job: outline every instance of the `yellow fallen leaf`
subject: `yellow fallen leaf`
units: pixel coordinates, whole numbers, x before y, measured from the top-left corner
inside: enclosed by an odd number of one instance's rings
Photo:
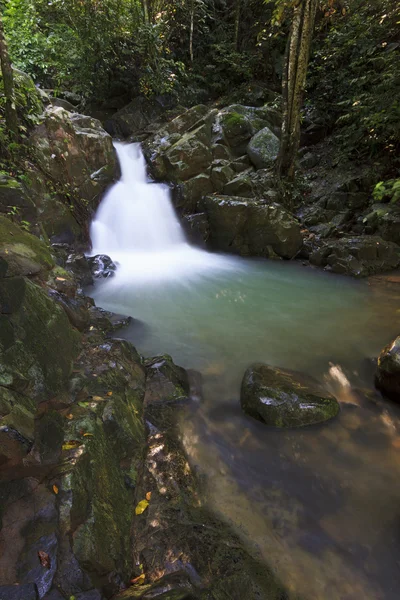
[[[146,578],[146,576],[143,572],[142,574],[135,578],[131,579],[131,584],[134,585],[143,585],[144,582]]]
[[[150,501],[152,493],[151,491],[149,492],[147,492],[146,495],[146,500],[149,501]]]
[[[54,484],[52,488],[55,494],[58,494],[59,490],[59,487],[58,489],[57,485]]]
[[[76,440],[72,440],[67,442],[62,446],[62,450],[69,450],[74,449],[80,446],[81,444],[81,442]]]
[[[56,280],[59,281],[63,282],[67,280],[65,278],[57,277],[56,276]]]
[[[100,396],[94,396],[93,395],[92,400],[96,401],[100,401],[104,399]]]
[[[93,437],[94,434],[87,432],[82,435],[85,437],[89,437],[89,436]]]
[[[147,508],[149,504],[148,500],[144,499],[145,500],[140,501],[136,507],[135,510],[135,514],[138,515],[142,514]]]
[[[70,420],[73,419],[73,415],[70,413],[71,414],[67,414],[66,417],[66,418]]]
[[[114,394],[112,393],[114,392],[110,391],[108,393],[107,391],[107,396],[111,396]]]

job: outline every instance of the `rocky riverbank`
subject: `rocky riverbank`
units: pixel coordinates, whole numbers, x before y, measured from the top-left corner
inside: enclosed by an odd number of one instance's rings
[[[116,337],[119,329],[132,322],[132,318],[105,312],[86,294],[97,278],[112,276],[116,266],[109,257],[86,258],[81,249],[89,247],[88,225],[102,194],[119,173],[111,138],[97,120],[69,111],[39,94],[33,84],[25,82],[26,93],[36,108],[37,121],[27,137],[28,152],[16,171],[2,175],[0,186],[0,472],[1,518],[0,545],[0,597],[10,600],[101,600],[111,598],[160,598],[164,600],[285,599],[287,593],[271,571],[250,554],[230,528],[205,507],[200,483],[187,460],[177,425],[180,413],[200,394],[198,375],[176,366],[168,355],[145,359],[129,343]],[[360,191],[348,191],[346,198],[357,198],[352,227],[333,231],[309,223],[311,208],[289,206],[274,180],[271,167],[278,148],[279,112],[275,106],[257,108],[238,105],[222,108],[199,105],[158,123],[148,119],[139,131],[124,130],[142,141],[152,175],[173,184],[175,205],[191,232],[213,248],[239,254],[285,259],[298,257],[339,272],[364,275],[399,266],[398,242],[387,237],[385,228],[359,230],[361,211],[369,205]],[[398,390],[397,347],[395,343],[382,354],[377,379],[379,387],[390,395]],[[339,411],[335,398],[319,396],[311,415],[300,406],[304,399],[299,393],[293,401],[303,412],[301,425],[331,418]],[[279,407],[287,393],[288,379],[272,384],[277,391],[277,411],[261,418],[266,424],[293,425],[293,406]],[[271,383],[264,376],[273,370],[261,366],[263,383],[254,390],[244,382],[246,411],[256,416],[249,405],[263,404],[262,393]],[[318,209],[329,212],[326,196]]]
[[[108,257],[87,258],[78,250],[88,244],[88,223],[102,193],[118,172],[111,139],[96,120],[66,111],[64,107],[44,106],[36,97],[39,122],[30,132],[25,174],[2,176],[0,230],[0,475],[1,519],[0,542],[0,596],[8,600],[99,600],[110,598],[214,599],[267,597],[276,600],[286,597],[282,587],[265,565],[257,562],[230,529],[204,507],[199,481],[188,464],[176,424],[179,414],[200,390],[185,370],[175,365],[168,355],[145,360],[130,343],[116,338],[118,330],[133,319],[103,311],[85,292],[98,277],[111,277],[116,267]],[[26,93],[37,94],[33,84]]]

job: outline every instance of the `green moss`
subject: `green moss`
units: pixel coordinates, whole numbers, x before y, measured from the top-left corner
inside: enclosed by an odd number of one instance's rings
[[[74,468],[71,480],[72,496],[73,500],[71,514],[72,525],[75,530],[73,546],[75,555],[81,564],[91,573],[100,577],[108,572],[117,572],[124,578],[128,577],[131,571],[130,558],[130,525],[132,517],[132,496],[125,487],[122,473],[114,451],[99,419],[94,417],[91,424],[93,435],[84,442],[84,453]]]
[[[3,347],[3,363],[17,386],[19,380],[31,386],[31,392],[34,397],[40,397],[55,394],[64,389],[70,374],[73,361],[79,349],[80,336],[76,330],[71,327],[65,313],[40,287],[21,277],[0,280],[0,304],[8,307],[9,321],[12,325],[16,339],[7,349],[0,337],[0,351]]]
[[[47,246],[36,237],[25,231],[6,217],[0,216],[0,257],[4,259],[8,264],[7,276],[35,274],[41,271],[50,269],[55,265]]]
[[[223,114],[222,119],[222,124],[227,133],[229,134],[230,130],[237,129],[243,127],[247,127],[248,123],[247,118],[243,115],[237,112],[231,112]]]

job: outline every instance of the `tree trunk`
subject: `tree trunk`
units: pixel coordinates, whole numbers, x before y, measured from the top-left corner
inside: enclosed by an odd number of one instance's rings
[[[239,49],[239,34],[240,20],[241,4],[241,0],[236,0],[235,7],[235,19],[234,40],[234,47],[237,52]]]
[[[280,150],[277,161],[277,172],[280,177],[286,177],[290,180],[294,180],[296,159],[300,141],[300,111],[302,105],[315,18],[317,5],[317,0],[299,0],[293,10],[293,16],[291,30],[286,48],[284,70],[282,78],[283,112]]]
[[[144,22],[145,24],[149,24],[149,15],[148,4],[147,0],[143,0],[143,8]]]
[[[190,59],[192,63],[194,58],[193,53],[193,43],[194,23],[194,16],[195,4],[195,0],[191,0],[190,19],[190,36],[189,43]]]
[[[6,101],[5,106],[5,113],[6,125],[13,139],[17,141],[18,135],[18,120],[14,97],[14,84],[12,67],[4,34],[2,16],[0,12],[0,58],[2,75],[3,79],[4,93]]]

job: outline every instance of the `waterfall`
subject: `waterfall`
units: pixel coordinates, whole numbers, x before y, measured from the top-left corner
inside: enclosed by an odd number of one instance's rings
[[[173,208],[168,187],[164,184],[150,182],[147,177],[145,160],[139,144],[114,143],[121,169],[121,178],[106,194],[99,207],[90,231],[93,247],[92,254],[107,254],[119,263],[117,278],[120,282],[122,277],[131,280],[159,281],[161,279],[175,279],[186,275],[192,277],[209,270],[238,268],[238,260],[210,253],[191,246],[187,242],[182,228]]]

